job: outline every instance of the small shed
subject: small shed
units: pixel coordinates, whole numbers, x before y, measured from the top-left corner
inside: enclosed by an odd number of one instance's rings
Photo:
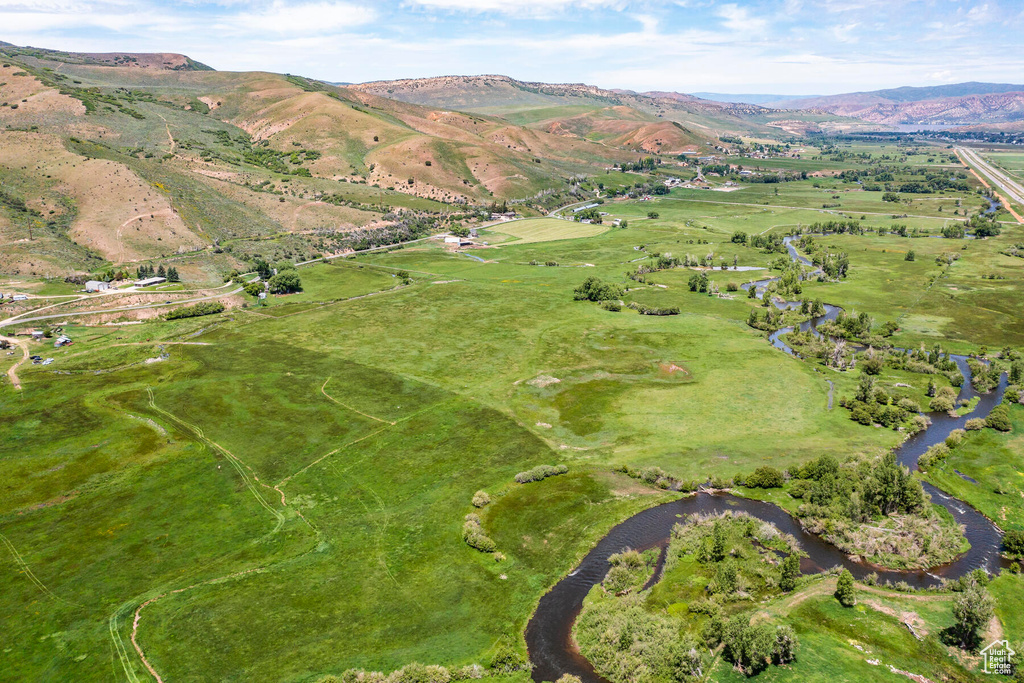
[[[39,330],[34,330],[30,333],[33,339],[38,341],[43,339],[45,335],[43,331]]]
[[[92,292],[103,291],[108,290],[110,286],[108,282],[91,280],[86,282],[85,289],[86,287],[86,292]]]
[[[65,335],[61,335],[55,340],[54,345],[55,348],[71,345],[73,342],[71,338]]]

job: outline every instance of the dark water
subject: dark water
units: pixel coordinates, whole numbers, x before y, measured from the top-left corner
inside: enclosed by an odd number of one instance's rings
[[[556,681],[564,672],[576,675],[585,683],[608,683],[572,645],[571,630],[585,597],[607,574],[610,556],[629,548],[641,551],[657,547],[663,548],[654,577],[647,584],[652,585],[659,578],[672,527],[689,514],[712,514],[727,511],[742,512],[775,525],[780,531],[793,535],[808,556],[800,561],[804,574],[818,573],[836,566],[843,566],[859,579],[875,571],[881,581],[904,581],[915,587],[935,586],[945,579],[953,579],[979,568],[995,574],[1006,565],[1000,554],[1002,535],[993,523],[973,508],[925,482],[924,489],[933,502],[945,508],[963,528],[971,549],[949,564],[920,571],[897,571],[853,561],[837,548],[802,528],[794,518],[774,504],[718,493],[702,493],[646,510],[615,526],[587,555],[575,570],[556,584],[541,600],[527,627],[525,636],[535,681]],[[1008,379],[1003,374],[996,392],[980,395],[972,388],[970,371],[964,356],[951,356],[966,379],[957,398],[969,400],[979,395],[979,403],[969,415],[953,417],[943,413],[930,414],[932,423],[929,428],[907,439],[896,451],[897,461],[915,471],[921,455],[930,447],[943,441],[955,429],[962,429],[967,419],[986,416],[1002,399]],[[826,306],[826,315],[800,324],[801,331],[814,330],[821,321],[834,319],[840,311],[836,306]],[[778,338],[792,327],[771,335],[772,344],[789,354],[794,351]],[[786,244],[792,258],[811,264],[790,245],[788,237]],[[760,288],[769,283],[770,279],[749,284]]]

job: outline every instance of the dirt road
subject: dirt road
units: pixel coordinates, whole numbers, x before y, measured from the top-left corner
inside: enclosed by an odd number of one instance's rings
[[[19,360],[7,370],[7,374],[15,390],[21,390],[22,386],[18,377],[17,372],[18,368],[29,359],[29,355],[28,344],[26,340],[21,340],[14,338],[0,336],[0,340],[4,340],[20,348],[23,354],[21,359]]]

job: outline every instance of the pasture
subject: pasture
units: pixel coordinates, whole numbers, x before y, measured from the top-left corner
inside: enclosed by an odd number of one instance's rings
[[[732,241],[734,232],[763,233],[848,216],[874,228],[900,222],[937,232],[951,217],[936,201],[915,200],[898,220],[876,194],[842,189],[841,209],[820,208],[838,189],[800,181],[777,188],[750,186],[732,193],[677,190],[650,201],[608,201],[601,209],[630,222],[627,229],[550,219],[517,220],[488,229],[515,238],[474,254],[484,262],[428,244],[303,267],[304,292],[206,318],[118,327],[72,328],[77,345],[60,351],[53,366],[21,366],[22,392],[0,384],[1,595],[0,626],[9,637],[0,651],[0,671],[11,680],[148,680],[147,663],[166,680],[306,680],[356,667],[388,672],[412,661],[453,666],[488,661],[503,643],[524,652],[522,631],[540,596],[615,523],[672,495],[611,471],[618,465],[657,466],[682,479],[729,477],[769,464],[784,470],[828,452],[837,456],[878,454],[901,441],[898,432],[859,425],[829,399],[828,376],[839,393],[853,391],[858,373],[826,374],[777,350],[744,322],[756,301],[691,293],[686,269],[653,272],[647,285],[625,277],[655,252],[765,268],[774,256]],[[826,242],[850,254],[852,275],[841,283],[806,283],[805,295],[902,324],[896,340],[908,345],[936,341],[960,350],[1019,343],[1015,259],[999,252],[1015,239],[1009,230],[999,237],[974,241],[868,235],[827,237]],[[850,627],[829,605],[810,598],[791,614],[798,629],[825,623],[820,649],[809,632],[806,653],[821,681],[834,671]],[[628,289],[622,300],[680,308],[678,316],[649,316],[573,300],[573,290],[589,275]],[[504,559],[472,549],[462,539],[463,518],[474,511]],[[530,484],[515,484],[515,473],[543,464],[565,464],[570,473]],[[887,635],[899,629],[875,612],[855,614],[867,629]],[[715,281],[755,279],[768,271],[714,271]],[[966,457],[961,470],[982,481],[990,464]],[[962,258],[949,268],[934,261],[955,244]],[[469,501],[482,488],[494,502],[478,511]],[[975,504],[995,519],[997,501],[978,495]],[[927,671],[937,676],[955,669],[931,657]],[[412,282],[396,288],[398,270],[408,270]],[[780,668],[765,680],[798,680]]]

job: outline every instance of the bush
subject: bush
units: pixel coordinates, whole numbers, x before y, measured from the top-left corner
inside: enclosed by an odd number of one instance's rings
[[[528,667],[526,660],[519,652],[506,643],[502,643],[497,648],[490,664],[491,669],[501,673],[512,673],[524,669]]]
[[[616,285],[605,283],[599,278],[591,276],[585,279],[583,283],[574,290],[574,300],[603,301],[617,299],[622,296],[622,288]]]
[[[463,527],[463,539],[470,546],[483,552],[491,553],[496,550],[496,545],[494,541],[485,535],[478,516],[474,514],[466,515],[466,520]]]
[[[553,466],[549,465],[539,465],[529,470],[521,472],[515,475],[515,481],[522,484],[543,480],[548,477],[564,474],[568,472],[568,467],[564,465]]]
[[[270,292],[276,294],[297,292],[302,290],[301,280],[297,272],[293,269],[289,269],[280,272],[272,277],[268,282]]]
[[[953,449],[960,445],[966,433],[964,429],[955,429],[949,434],[945,440],[945,444],[949,449]]]
[[[965,429],[969,431],[977,431],[983,429],[986,425],[986,420],[982,418],[971,418],[966,421],[965,425]]]
[[[452,677],[450,673],[445,667],[434,665],[424,665],[413,662],[391,673],[386,679],[386,683],[449,683]]]
[[[843,569],[839,577],[834,595],[841,604],[846,607],[851,607],[855,605],[856,601],[854,590],[854,583],[852,575],[847,569]]]
[[[985,420],[985,425],[990,428],[994,429],[998,431],[1007,432],[1011,431],[1012,427],[1009,417],[1009,413],[1006,404],[1001,404],[992,410]]]
[[[650,219],[658,219],[660,214],[656,211],[649,211],[646,216]]]
[[[225,309],[224,305],[218,302],[201,302],[194,305],[176,309],[165,314],[164,319],[171,320],[189,318],[215,314],[223,312]]]
[[[782,473],[776,468],[768,466],[764,466],[755,470],[754,473],[746,478],[746,486],[753,488],[779,488],[783,486],[784,480]]]
[[[1004,534],[1003,542],[1003,546],[1009,554],[1019,556],[1024,556],[1024,531],[1012,530]]]
[[[954,400],[944,395],[939,395],[933,398],[932,398],[929,404],[929,410],[933,412],[948,412],[954,410]]]
[[[635,302],[630,302],[627,306],[642,315],[650,315],[661,316],[678,315],[681,310],[677,307],[670,307],[662,308],[654,307],[644,304],[639,304]]]
[[[472,503],[476,508],[481,508],[489,504],[491,500],[488,494],[485,491],[481,490],[475,493],[472,499]]]
[[[601,308],[608,311],[614,312],[618,312],[622,310],[622,305],[617,301],[611,300],[601,301]]]
[[[779,585],[782,591],[789,592],[795,589],[797,581],[801,574],[799,559],[795,553],[791,553],[781,562],[781,577]]]
[[[734,282],[729,282],[726,286],[726,291],[731,292],[737,292],[739,289],[739,285]]]

